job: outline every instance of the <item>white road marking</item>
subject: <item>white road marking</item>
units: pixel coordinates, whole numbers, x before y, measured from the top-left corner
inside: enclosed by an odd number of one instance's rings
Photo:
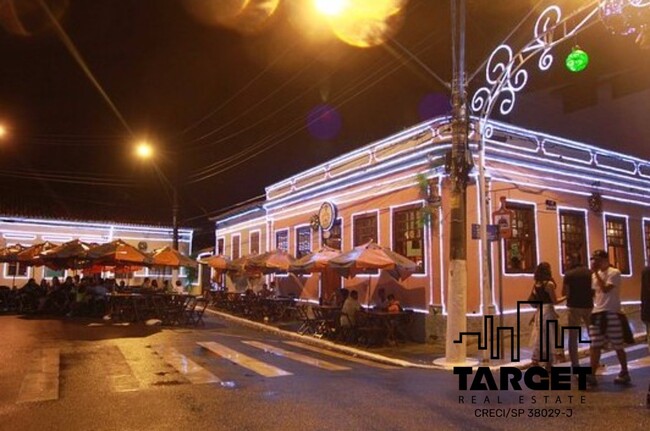
[[[175,348],[167,346],[154,346],[155,351],[168,363],[173,366],[176,370],[186,378],[193,384],[218,383],[222,381],[219,378],[210,372],[182,354]]]
[[[32,366],[23,380],[17,402],[20,403],[56,400],[59,398],[59,379],[60,357],[60,349],[52,348],[47,348],[40,351]]]
[[[238,352],[225,346],[215,342],[197,342],[198,345],[241,366],[266,377],[274,377],[292,375],[291,373],[258,360]]]
[[[263,350],[278,356],[284,357],[312,366],[331,371],[339,371],[350,370],[350,367],[341,366],[330,362],[319,360],[315,358],[298,353],[290,351],[263,343],[255,341],[242,341],[243,343]]]

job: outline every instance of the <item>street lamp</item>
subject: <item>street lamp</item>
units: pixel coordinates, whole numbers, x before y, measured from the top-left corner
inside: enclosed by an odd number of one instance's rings
[[[178,191],[176,186],[171,182],[160,168],[159,168],[154,159],[155,151],[154,147],[146,141],[140,141],[135,146],[135,153],[137,157],[143,160],[152,160],[152,165],[162,182],[171,190],[172,210],[173,243],[173,248],[178,251],[179,248],[179,231],[178,216],[179,210]]]

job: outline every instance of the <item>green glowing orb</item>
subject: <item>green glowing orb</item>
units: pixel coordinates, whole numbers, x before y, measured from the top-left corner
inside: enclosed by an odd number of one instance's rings
[[[572,72],[580,72],[586,68],[589,62],[589,57],[587,53],[575,46],[567,57],[565,63],[568,70]]]

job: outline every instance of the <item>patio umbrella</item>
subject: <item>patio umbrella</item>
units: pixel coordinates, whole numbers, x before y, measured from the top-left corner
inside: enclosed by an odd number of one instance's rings
[[[335,249],[325,246],[317,251],[306,255],[294,261],[289,267],[289,272],[302,273],[322,272],[329,268],[329,261],[341,255],[341,252]]]
[[[18,254],[25,250],[27,248],[20,244],[13,244],[15,245],[8,246],[0,249],[0,262],[17,262],[18,258]]]
[[[409,259],[389,249],[370,241],[363,245],[356,247],[350,251],[330,260],[329,265],[341,275],[347,278],[351,278],[362,272],[374,269],[390,270],[397,274],[398,278],[402,280],[407,278],[416,271],[417,265]],[[366,296],[367,303],[370,303],[371,280],[369,274],[368,283],[368,288]]]
[[[236,259],[231,260],[229,264],[226,267],[226,271],[232,275],[234,273],[245,273],[248,262],[253,258],[259,256],[256,254],[251,254],[249,255],[242,256]]]
[[[78,269],[89,265],[90,261],[88,260],[87,253],[91,247],[87,244],[77,239],[65,243],[40,253],[40,255],[45,265],[56,270],[68,268],[73,269]]]
[[[25,265],[32,266],[40,266],[44,265],[43,258],[39,255],[43,252],[51,249],[57,247],[57,245],[47,241],[46,242],[35,244],[25,249],[18,253],[17,258],[18,262]]]
[[[118,238],[117,240],[94,247],[87,252],[87,257],[92,261],[93,265],[118,266],[143,265],[148,262],[148,256],[133,246]]]
[[[285,251],[279,250],[280,249],[268,252],[250,258],[245,267],[246,271],[259,272],[266,274],[281,272],[287,272],[291,264],[295,261],[294,257]]]
[[[366,244],[356,247],[352,250],[330,260],[328,264],[344,277],[353,277],[357,274],[368,270],[377,269],[393,270],[402,281],[407,278],[416,271],[417,265],[409,259],[387,248],[381,246],[371,241]]]
[[[149,264],[153,266],[170,267],[176,268],[181,267],[188,267],[197,268],[199,263],[185,255],[174,249],[169,246],[167,246],[153,252],[149,258]]]
[[[0,249],[0,262],[15,263],[18,261],[18,254],[23,251],[26,247],[19,244],[15,244],[10,246]],[[13,275],[12,286],[15,286],[15,281],[18,270],[18,264],[14,270]]]
[[[227,270],[231,264],[231,260],[225,256],[221,255],[216,255],[208,258],[200,260],[199,263],[206,264],[216,271],[217,273],[221,273]]]

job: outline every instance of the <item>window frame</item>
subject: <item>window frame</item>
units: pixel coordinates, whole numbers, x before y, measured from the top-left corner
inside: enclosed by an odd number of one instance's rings
[[[278,235],[283,233],[286,234],[286,249],[282,249],[286,252],[289,252],[291,243],[290,242],[290,235],[289,228],[282,228],[284,229],[279,229],[274,231],[274,249],[279,250],[281,249],[278,245]]]
[[[643,246],[644,258],[645,266],[650,266],[650,218],[644,216],[641,220],[642,225],[641,227],[643,231]]]
[[[416,201],[390,207],[390,242],[392,250],[403,255],[416,263],[418,263],[406,254],[407,252],[402,253],[396,246],[396,214],[409,211],[416,211],[418,219],[422,217],[421,211],[424,205],[422,200]],[[422,269],[413,273],[413,277],[424,277],[428,276],[429,265],[427,264],[428,256],[428,231],[424,223],[420,222],[416,219],[415,223],[421,223],[418,229],[421,233],[421,250]]]
[[[261,242],[261,230],[257,229],[258,230],[253,230],[249,232],[249,254],[258,254],[262,253]],[[254,252],[253,247],[254,242],[253,239],[253,234],[257,234],[257,251]]]
[[[298,259],[307,254],[312,252],[313,245],[312,241],[313,241],[312,229],[308,223],[303,225],[299,225],[294,227],[294,255],[296,259]],[[309,246],[307,252],[300,251],[300,236],[306,232],[308,234],[308,238],[307,242]]]
[[[562,230],[563,225],[562,220],[563,213],[567,213],[572,216],[580,216],[583,223],[583,233],[584,245],[583,249],[579,252],[581,256],[583,265],[588,265],[588,259],[590,255],[590,251],[588,223],[588,211],[584,209],[564,207],[558,207],[557,212],[558,234],[558,244],[560,245],[559,256],[559,262],[560,274],[564,275],[567,270],[566,265],[567,254],[564,247],[565,243],[570,241],[563,241]],[[568,251],[573,253],[573,250]]]
[[[362,245],[368,242],[369,240],[357,241],[357,234],[358,230],[357,225],[357,221],[367,219],[374,219],[374,234],[371,239],[375,244],[380,244],[379,234],[380,230],[379,210],[374,210],[370,211],[366,211],[357,213],[351,215],[351,234],[350,239],[352,248]]]
[[[623,214],[609,213],[603,212],[603,237],[606,249],[609,255],[610,264],[614,266],[620,270],[623,277],[631,277],[633,274],[632,256],[630,248],[629,216]],[[622,247],[625,253],[627,266],[627,272],[620,268],[616,265],[618,258],[616,252],[610,252],[610,244],[607,225],[608,218],[618,219],[623,221],[623,226],[624,232],[623,239],[625,243]]]
[[[514,224],[518,221],[517,210],[525,210],[532,211],[532,218],[528,221],[532,221],[532,229],[533,237],[531,249],[533,253],[531,266],[528,268],[523,268],[519,271],[514,271],[508,268],[508,251],[510,244],[514,239],[512,238],[499,241],[502,260],[502,264],[501,271],[504,276],[523,276],[532,277],[539,262],[539,241],[537,215],[537,204],[534,202],[506,199],[505,205],[508,210],[513,211],[513,216],[511,224],[514,233],[515,229]],[[524,240],[516,238],[520,242]]]
[[[231,260],[233,260],[237,259],[241,257],[241,235],[242,234],[239,233],[235,234],[231,234],[231,250],[230,256],[231,254]],[[237,243],[237,257],[235,257],[235,243]],[[237,240],[237,242],[235,242],[235,237]]]

